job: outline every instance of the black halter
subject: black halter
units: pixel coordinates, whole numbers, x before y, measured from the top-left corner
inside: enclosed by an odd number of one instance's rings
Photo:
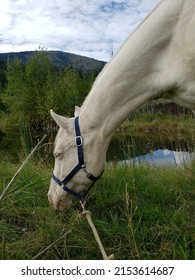
[[[81,201],[84,201],[85,198],[88,193],[97,180],[100,179],[103,173],[103,172],[97,177],[94,176],[86,171],[86,166],[83,153],[83,139],[80,132],[79,122],[79,118],[78,115],[75,119],[75,132],[76,136],[75,139],[75,143],[77,147],[78,160],[78,164],[72,170],[62,181],[59,179],[53,174],[52,173],[52,178],[62,189],[75,197]],[[73,178],[75,174],[79,172],[79,170],[83,170],[86,174],[86,177],[92,181],[93,181],[91,185],[85,190],[83,194],[80,194],[72,190],[65,185]]]

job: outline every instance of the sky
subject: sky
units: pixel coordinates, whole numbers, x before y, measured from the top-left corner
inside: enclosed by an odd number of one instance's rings
[[[40,49],[57,50],[73,53],[94,58],[100,60],[109,61],[113,52],[114,54],[126,38],[161,0],[67,0],[0,0],[0,53],[27,51],[32,51]]]

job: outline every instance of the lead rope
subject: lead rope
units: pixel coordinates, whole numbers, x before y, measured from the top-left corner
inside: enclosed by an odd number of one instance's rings
[[[85,207],[85,202],[80,201],[82,209],[82,213],[81,213],[87,220],[89,224],[94,235],[96,241],[98,245],[102,255],[104,261],[105,260],[114,260],[114,254],[112,254],[109,256],[107,256],[107,255],[104,248],[97,231],[92,219],[92,214],[91,212],[86,210]]]

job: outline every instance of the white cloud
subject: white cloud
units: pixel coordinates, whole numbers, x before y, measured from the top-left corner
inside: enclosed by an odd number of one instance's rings
[[[53,49],[77,53],[103,60],[108,60],[110,57],[110,50],[112,46],[116,52],[119,46],[128,35],[152,9],[160,0],[91,0],[36,0],[6,0],[1,4],[0,19],[0,52],[35,50],[41,45],[45,45],[49,50]]]

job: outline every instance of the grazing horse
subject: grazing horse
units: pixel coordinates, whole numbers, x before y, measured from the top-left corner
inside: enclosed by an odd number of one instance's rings
[[[51,110],[51,115],[60,128],[56,137],[54,150],[55,164],[48,194],[49,201],[54,208],[58,209],[62,201],[66,206],[70,206],[73,197],[83,200],[90,188],[101,175],[105,167],[106,153],[114,131],[118,128],[127,117],[137,108],[153,98],[158,98],[168,97],[177,104],[191,109],[195,109],[195,0],[163,0],[126,40],[119,50],[98,76],[92,87],[81,108],[75,107],[75,118],[68,118],[58,115]],[[89,188],[86,187],[90,184]]]

